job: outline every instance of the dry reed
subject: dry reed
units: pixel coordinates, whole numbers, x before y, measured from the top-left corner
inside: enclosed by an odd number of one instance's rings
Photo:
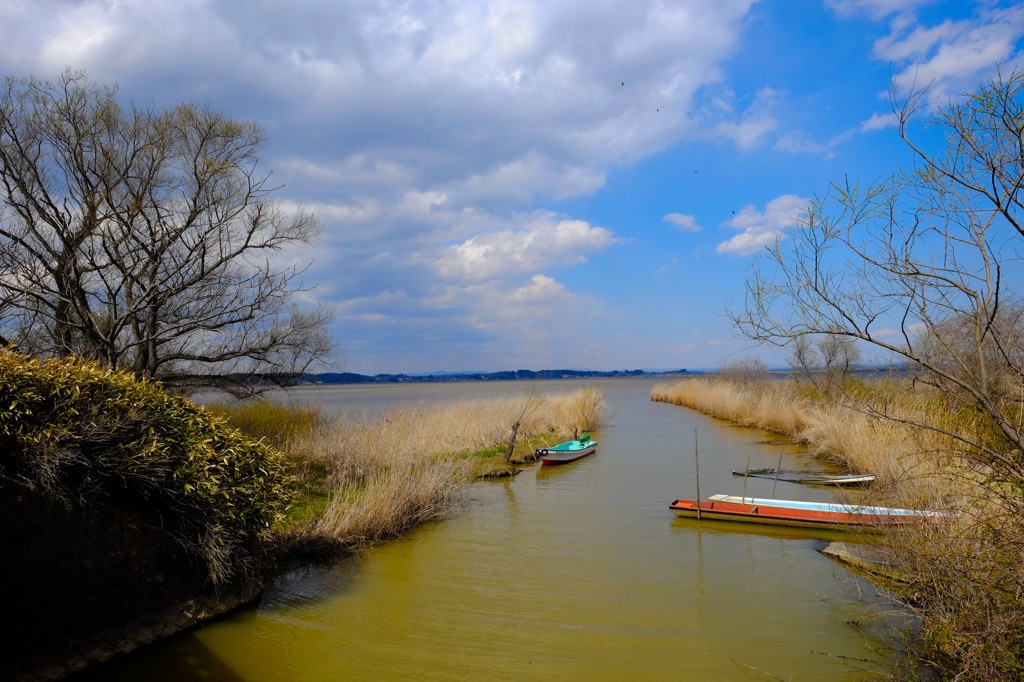
[[[792,435],[801,431],[807,424],[804,405],[796,399],[786,382],[766,382],[757,384],[757,390],[732,382],[709,378],[696,378],[654,385],[651,400],[687,406],[698,411],[745,426],[755,427],[782,434]]]
[[[413,526],[443,517],[460,498],[467,484],[481,471],[476,453],[485,452],[500,460],[499,452],[508,444],[515,424],[520,445],[539,439],[548,444],[570,437],[579,430],[598,426],[604,406],[602,394],[585,388],[575,393],[543,396],[530,392],[520,398],[461,401],[432,406],[410,405],[392,411],[376,419],[342,417],[332,423],[319,425],[292,442],[292,449],[308,462],[325,473],[331,496],[325,510],[291,532],[299,543],[323,542],[352,546],[379,541],[399,534]]]

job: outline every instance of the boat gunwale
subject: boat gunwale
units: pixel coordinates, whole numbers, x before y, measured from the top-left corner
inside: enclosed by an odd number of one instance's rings
[[[913,517],[937,517],[944,516],[943,512],[928,510],[922,510],[864,505],[847,504],[831,502],[820,502],[739,496],[722,494],[716,494],[709,497],[709,501],[714,501],[730,503],[750,504],[791,509],[810,510],[867,515],[873,514],[880,515],[895,515]]]

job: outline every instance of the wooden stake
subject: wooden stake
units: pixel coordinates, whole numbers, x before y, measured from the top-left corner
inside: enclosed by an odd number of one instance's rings
[[[775,496],[775,491],[782,462],[784,450],[784,448],[780,451],[779,462],[775,471],[775,475],[773,485],[772,494],[771,496],[774,500]]]
[[[697,430],[695,427],[695,452],[696,474],[696,491],[697,497],[696,501],[697,513],[698,522],[701,518],[701,507],[700,484],[699,457],[697,435]]]
[[[747,487],[747,482],[750,466],[750,456],[748,452],[747,464],[747,468],[744,473],[743,499],[744,504],[745,503]]]

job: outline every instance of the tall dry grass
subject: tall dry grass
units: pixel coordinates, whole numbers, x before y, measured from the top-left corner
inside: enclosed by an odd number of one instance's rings
[[[480,470],[478,452],[499,460],[517,422],[521,451],[537,440],[549,444],[571,437],[574,432],[599,426],[604,407],[603,395],[591,389],[582,389],[573,393],[543,396],[531,391],[519,398],[461,401],[438,405],[409,405],[374,419],[345,417],[315,427],[292,441],[291,449],[305,461],[305,470],[322,472],[329,499],[324,510],[291,531],[294,543],[323,543],[353,546],[379,541],[399,534],[416,525],[445,516],[461,498],[466,486]]]
[[[706,414],[744,426],[755,427],[781,434],[792,435],[800,432],[807,424],[806,407],[795,395],[790,384],[779,381],[758,382],[755,389],[753,385],[707,377],[703,377],[656,384],[652,390],[651,400],[686,406]]]

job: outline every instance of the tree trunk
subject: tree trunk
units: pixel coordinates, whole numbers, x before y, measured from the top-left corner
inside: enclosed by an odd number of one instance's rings
[[[510,442],[503,458],[503,464],[508,465],[514,450],[517,437],[517,433],[521,423],[517,420],[512,427],[511,432]]]

